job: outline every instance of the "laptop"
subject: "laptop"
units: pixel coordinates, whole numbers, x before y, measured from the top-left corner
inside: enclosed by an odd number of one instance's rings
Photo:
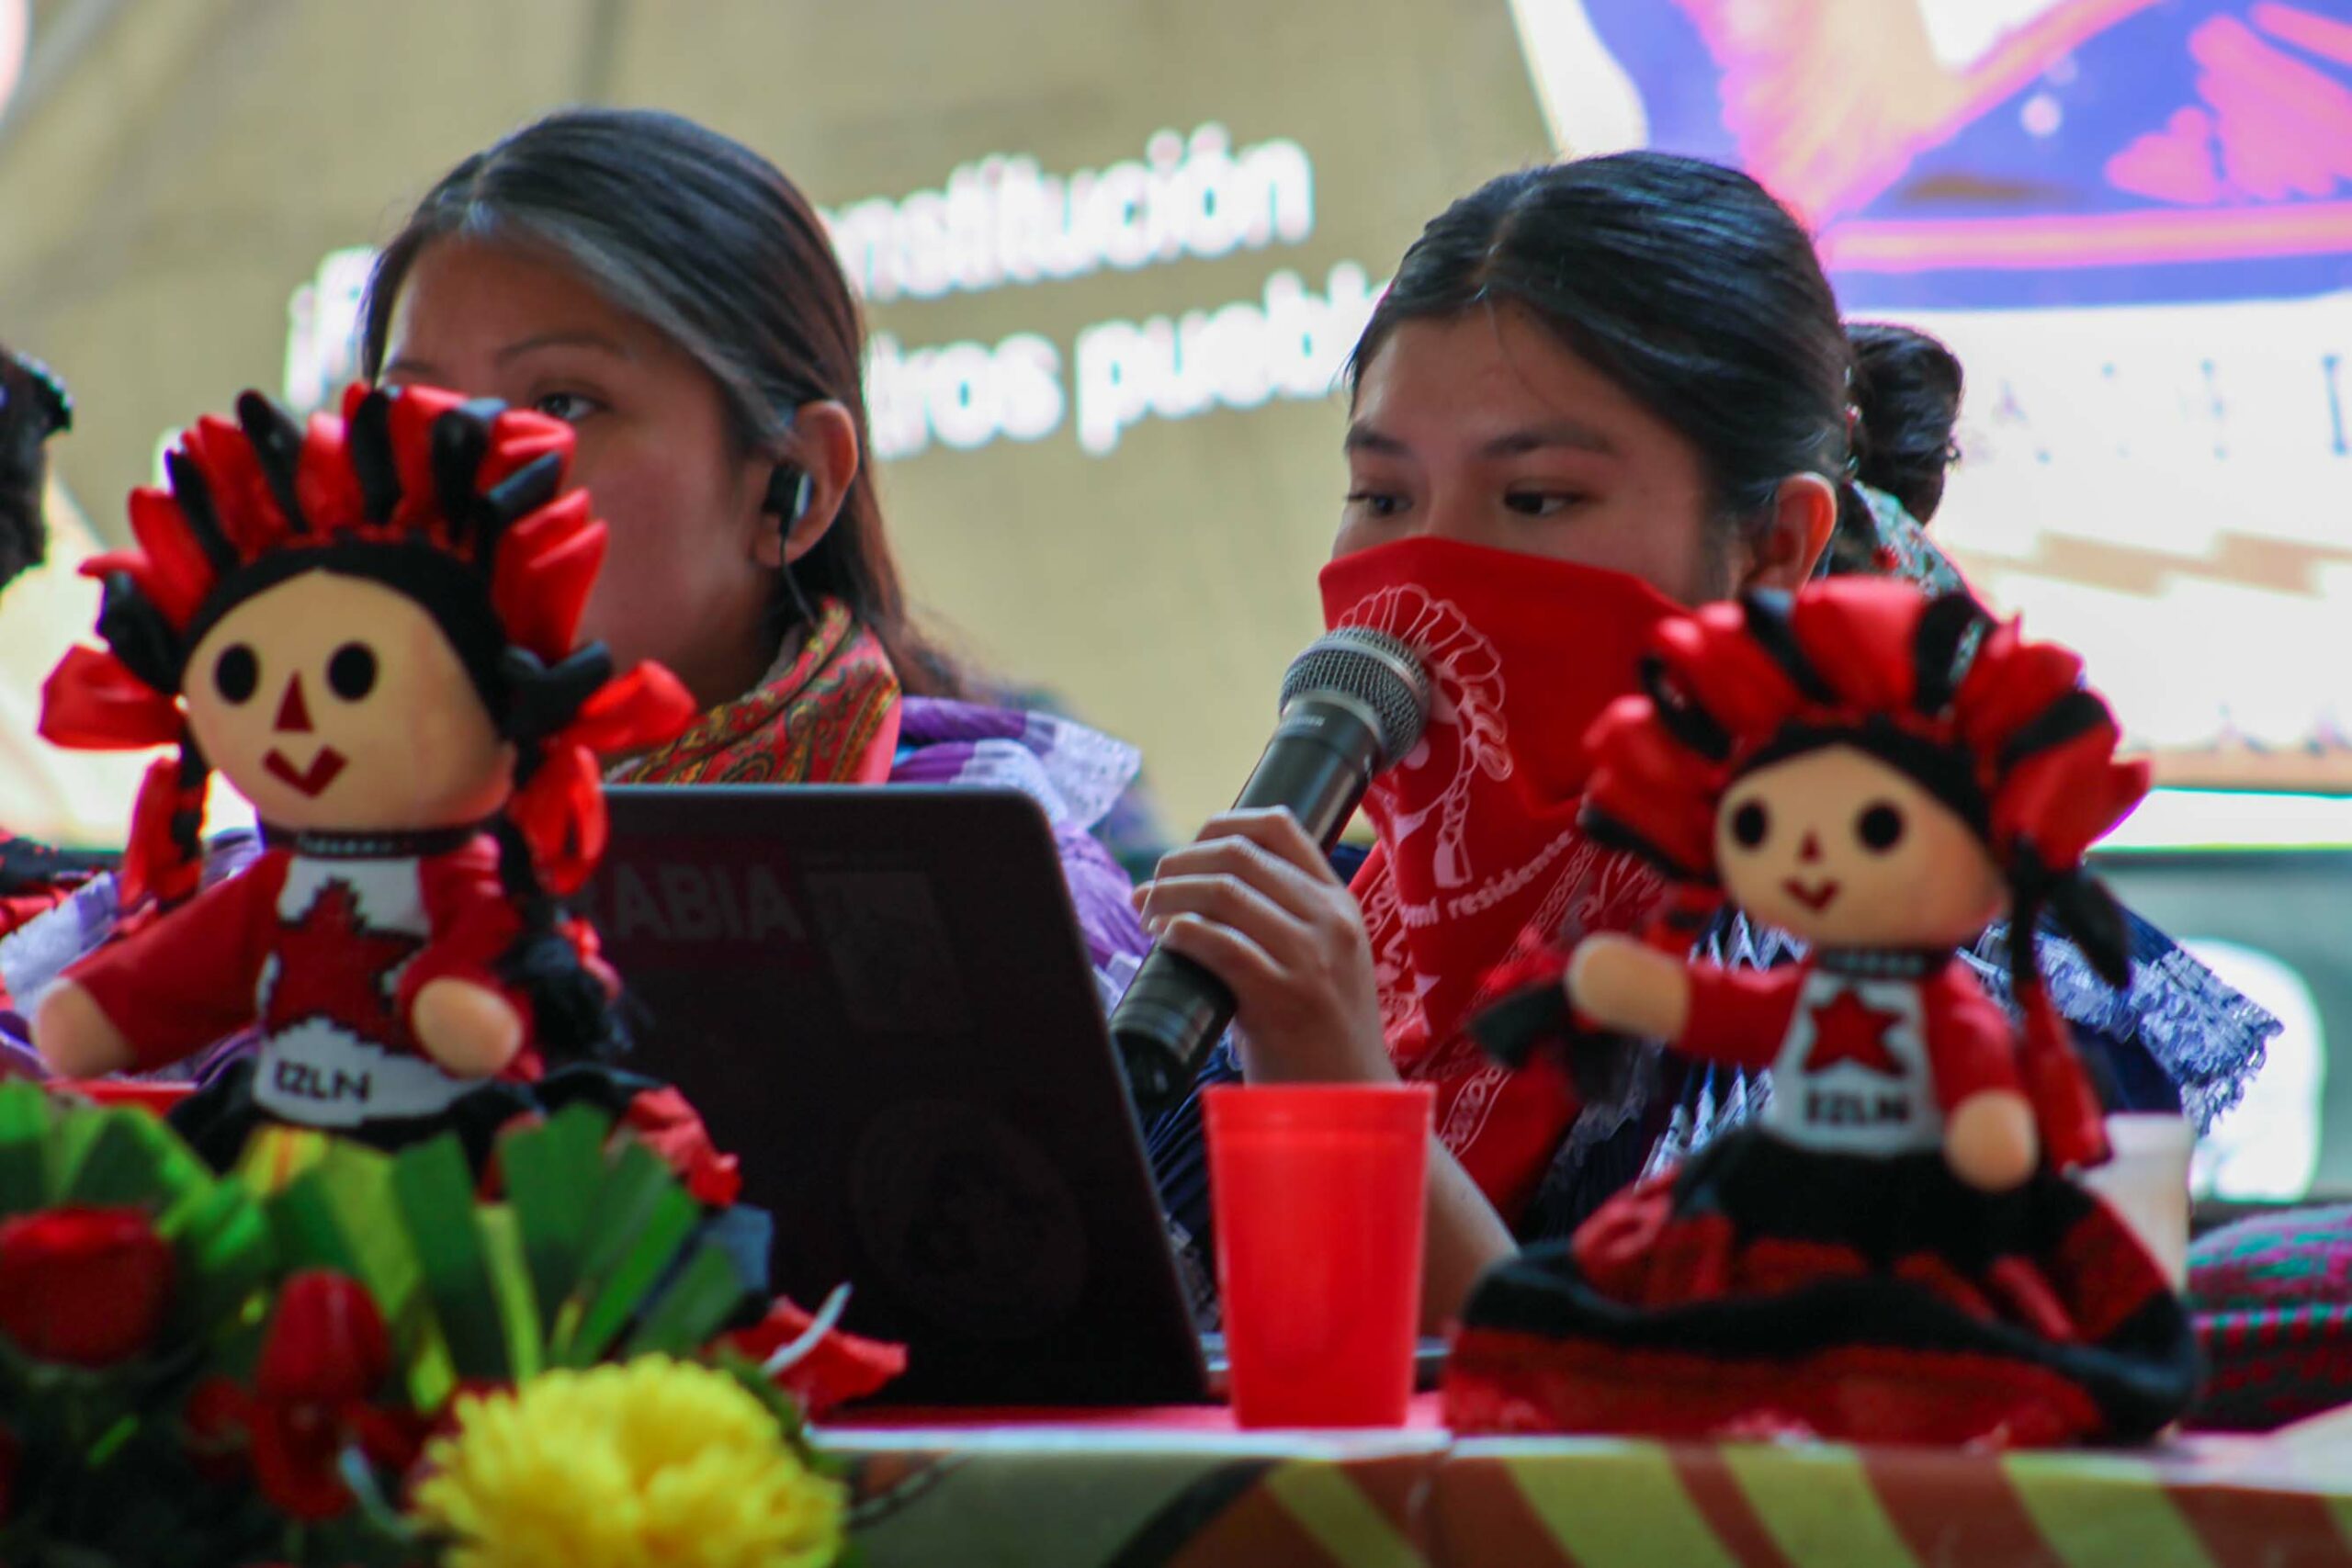
[[[1044,813],[1019,792],[925,787],[618,786],[607,791],[612,835],[598,874],[577,899],[643,1012],[632,1067],[673,1082],[702,1113],[718,1145],[740,1156],[745,1201],[774,1216],[774,1287],[811,1309],[840,1283],[852,1286],[844,1327],[909,1345],[909,1371],[882,1397],[901,1404],[1101,1405],[1194,1402],[1210,1397],[1209,1367],[1187,1308],[1136,1121]]]

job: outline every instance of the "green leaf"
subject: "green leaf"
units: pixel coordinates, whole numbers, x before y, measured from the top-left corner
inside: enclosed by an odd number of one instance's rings
[[[580,1272],[581,1281],[601,1285],[636,1247],[640,1231],[663,1209],[665,1198],[685,1198],[668,1166],[647,1147],[634,1141],[622,1144],[609,1161],[594,1195]]]
[[[394,1186],[391,1157],[356,1143],[337,1141],[309,1176],[316,1180],[351,1259],[353,1275],[369,1290],[399,1345],[403,1324],[412,1324],[431,1311],[424,1292],[422,1270]]]
[[[547,1362],[541,1319],[516,1215],[504,1204],[485,1204],[475,1210],[484,1251],[505,1335],[509,1362],[518,1382],[537,1375]]]
[[[0,1083],[0,1218],[28,1212],[46,1206],[49,1192],[44,1179],[44,1153],[53,1111],[47,1093],[37,1085],[22,1082]]]
[[[574,1103],[540,1126],[509,1135],[499,1145],[499,1166],[528,1267],[543,1335],[552,1337],[560,1307],[578,1280],[594,1201],[605,1179],[604,1144],[610,1128],[609,1119],[586,1103]]]
[[[348,1140],[335,1139],[322,1147],[300,1180],[315,1181],[349,1262],[348,1271],[368,1290],[384,1319],[394,1357],[411,1397],[420,1409],[435,1409],[455,1385],[456,1373],[434,1300],[428,1293],[409,1223],[393,1186],[393,1156]]]
[[[556,1365],[586,1366],[600,1359],[625,1323],[633,1316],[693,1229],[699,1208],[680,1187],[663,1162],[640,1144],[626,1145],[598,1192],[590,1224],[590,1242],[571,1299],[582,1307],[576,1324],[557,1346]]]
[[[204,1170],[158,1118],[134,1109],[111,1109],[90,1113],[94,1126],[90,1140],[60,1200],[65,1202],[100,1206],[137,1206],[157,1213],[196,1184],[209,1182]]]
[[[401,1152],[393,1161],[392,1187],[422,1271],[423,1286],[434,1307],[458,1377],[507,1381],[512,1375],[502,1314],[474,1213],[474,1183],[456,1134],[445,1134]]]
[[[51,1124],[44,1152],[44,1190],[52,1201],[73,1190],[83,1160],[109,1118],[109,1112],[95,1106],[75,1106],[56,1118]]]
[[[748,1294],[747,1283],[734,1258],[718,1242],[705,1241],[684,1269],[640,1320],[626,1344],[625,1356],[660,1352],[687,1359],[700,1353]]]
[[[321,1168],[312,1168],[276,1192],[267,1201],[267,1209],[280,1261],[287,1272],[313,1268],[328,1269],[357,1278],[360,1270],[351,1244],[345,1233],[325,1178]]]

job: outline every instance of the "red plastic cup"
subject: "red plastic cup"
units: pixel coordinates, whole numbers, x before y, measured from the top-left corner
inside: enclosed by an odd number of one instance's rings
[[[1434,1089],[1415,1085],[1218,1086],[1204,1096],[1218,1271],[1234,1412],[1241,1427],[1394,1427],[1403,1424],[1411,1393],[1421,1282],[1427,1150],[1433,1120]]]

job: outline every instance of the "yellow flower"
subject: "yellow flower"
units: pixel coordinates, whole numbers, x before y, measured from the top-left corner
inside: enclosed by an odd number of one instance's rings
[[[459,1400],[456,1431],[427,1445],[427,1477],[416,1489],[412,1511],[419,1522],[458,1540],[447,1561],[456,1568],[818,1568],[833,1561],[842,1546],[844,1499],[840,1484],[810,1472],[785,1443],[775,1418],[749,1392],[721,1371],[657,1355],[578,1371],[557,1371],[528,1380],[512,1393]]]

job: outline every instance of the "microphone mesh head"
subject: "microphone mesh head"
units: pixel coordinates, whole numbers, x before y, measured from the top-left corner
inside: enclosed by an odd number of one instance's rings
[[[1363,627],[1343,627],[1326,634],[1294,660],[1285,674],[1281,690],[1281,707],[1308,694],[1333,693],[1352,699],[1376,716],[1381,739],[1381,769],[1393,765],[1419,743],[1431,701],[1428,678],[1412,648],[1390,635]]]

